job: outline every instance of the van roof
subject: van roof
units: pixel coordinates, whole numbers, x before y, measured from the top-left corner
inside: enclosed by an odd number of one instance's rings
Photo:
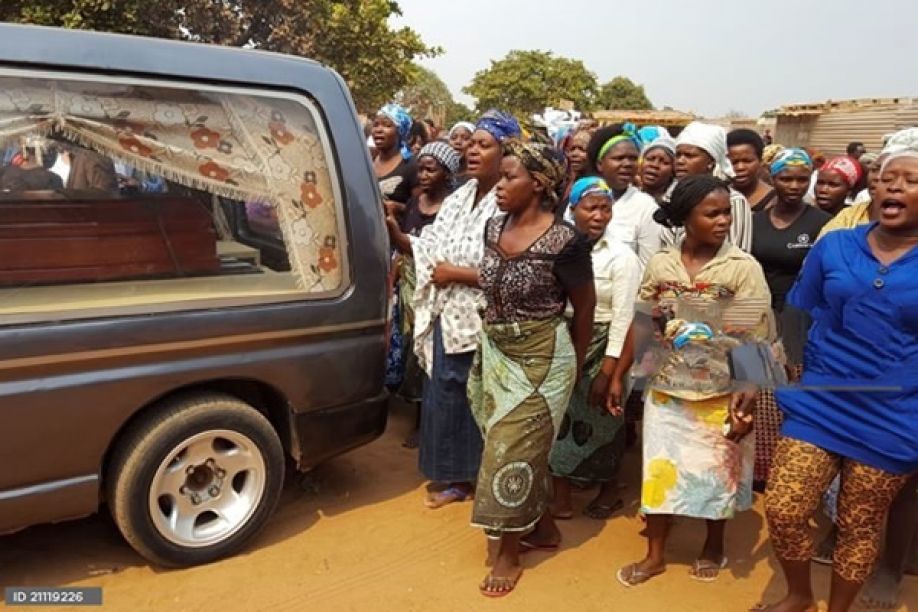
[[[163,39],[39,26],[0,23],[0,64],[86,70],[219,81],[231,81],[269,85],[292,85],[290,72],[297,72],[300,82],[306,75],[312,88],[319,84],[312,80],[341,79],[329,68],[311,59],[257,50]]]

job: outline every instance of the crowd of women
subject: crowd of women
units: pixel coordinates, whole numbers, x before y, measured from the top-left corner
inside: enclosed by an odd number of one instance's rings
[[[808,523],[823,503],[835,523],[825,558],[834,567],[829,611],[847,611],[866,582],[863,597],[878,605],[894,607],[903,573],[914,568],[918,455],[918,232],[918,127],[894,134],[880,155],[814,161],[806,150],[764,144],[758,133],[693,122],[674,138],[660,126],[583,126],[555,142],[536,131],[528,132],[510,115],[492,109],[473,123],[458,123],[441,139],[397,105],[386,105],[367,128],[396,261],[392,280],[394,309],[386,384],[419,407],[419,466],[432,485],[425,504],[431,508],[472,499],[471,523],[484,530],[497,553],[479,591],[488,597],[504,596],[515,588],[522,574],[521,553],[558,550],[563,538],[556,521],[573,518],[572,487],[598,489],[584,514],[605,520],[622,508],[618,472],[636,420],[643,420],[641,502],[648,553],[615,573],[622,586],[635,587],[666,571],[665,546],[674,515],[705,520],[707,536],[688,575],[702,582],[714,581],[729,563],[724,546],[728,519],[752,505],[754,490],[763,491],[771,541],[788,583],[785,599],[756,608],[780,611],[816,610],[809,571],[816,548]],[[714,377],[704,385],[681,385],[663,375],[681,357],[673,349],[651,370],[641,369],[646,344],[665,343],[663,304],[687,299],[696,304],[760,303],[763,313],[752,335],[784,364],[793,383],[773,390]],[[709,370],[729,371],[728,356],[712,353]]]

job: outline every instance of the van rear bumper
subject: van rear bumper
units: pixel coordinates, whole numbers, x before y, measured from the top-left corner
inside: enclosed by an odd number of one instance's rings
[[[302,413],[290,413],[291,451],[299,470],[305,471],[331,457],[351,450],[374,440],[383,434],[387,425],[389,393],[384,390],[381,394],[358,403]]]

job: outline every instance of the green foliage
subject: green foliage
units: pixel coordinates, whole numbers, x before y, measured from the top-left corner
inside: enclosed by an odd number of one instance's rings
[[[446,84],[431,70],[416,64],[411,71],[411,82],[395,96],[397,102],[408,109],[415,119],[429,118],[439,122],[445,121],[451,107],[454,103],[453,97]]]
[[[446,116],[445,127],[452,127],[456,122],[465,121],[474,123],[477,118],[477,116],[475,112],[463,103],[453,102],[449,108]]]
[[[600,90],[596,103],[596,108],[602,110],[653,110],[653,105],[648,98],[642,85],[638,85],[626,77],[618,76],[603,85]]]
[[[308,57],[327,64],[339,72],[348,84],[360,111],[374,110],[410,82],[414,59],[439,54],[441,49],[427,46],[416,32],[407,27],[391,28],[388,18],[402,14],[398,3],[392,0],[1,0],[0,21],[6,21],[181,39],[235,46],[247,46]]]
[[[499,61],[492,61],[490,68],[477,72],[470,85],[462,91],[477,98],[477,110],[481,112],[493,107],[513,113],[521,118],[543,110],[547,106],[557,106],[560,100],[572,100],[578,109],[588,109],[593,107],[597,91],[597,80],[595,75],[586,68],[582,61],[557,56],[545,51],[523,51],[515,50]]]

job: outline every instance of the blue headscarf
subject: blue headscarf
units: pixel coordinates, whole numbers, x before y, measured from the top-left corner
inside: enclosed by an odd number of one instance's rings
[[[490,109],[481,116],[476,124],[476,130],[483,130],[489,133],[500,143],[510,138],[521,138],[522,131],[518,122],[512,115],[494,109]]]
[[[412,118],[406,109],[396,104],[391,103],[382,107],[377,114],[382,115],[390,119],[395,125],[398,130],[400,151],[402,158],[406,160],[411,159],[412,155],[411,151],[408,145],[408,138],[413,122]]]
[[[770,166],[770,175],[774,176],[789,167],[806,167],[811,170],[813,169],[813,163],[806,151],[800,148],[789,148],[782,151],[773,161]]]
[[[611,200],[613,199],[613,192],[603,178],[595,176],[591,176],[578,179],[573,185],[569,197],[569,206],[573,209],[584,197],[592,195],[602,195]]]
[[[643,146],[642,148],[646,148],[648,145],[657,140],[664,137],[672,138],[667,129],[661,126],[649,125],[642,127],[638,130],[638,134]]]
[[[632,142],[640,153],[643,146],[643,142],[634,124],[630,123],[623,123],[621,132],[607,140],[600,149],[597,158],[597,162],[602,160],[608,153],[611,149],[622,142]]]

